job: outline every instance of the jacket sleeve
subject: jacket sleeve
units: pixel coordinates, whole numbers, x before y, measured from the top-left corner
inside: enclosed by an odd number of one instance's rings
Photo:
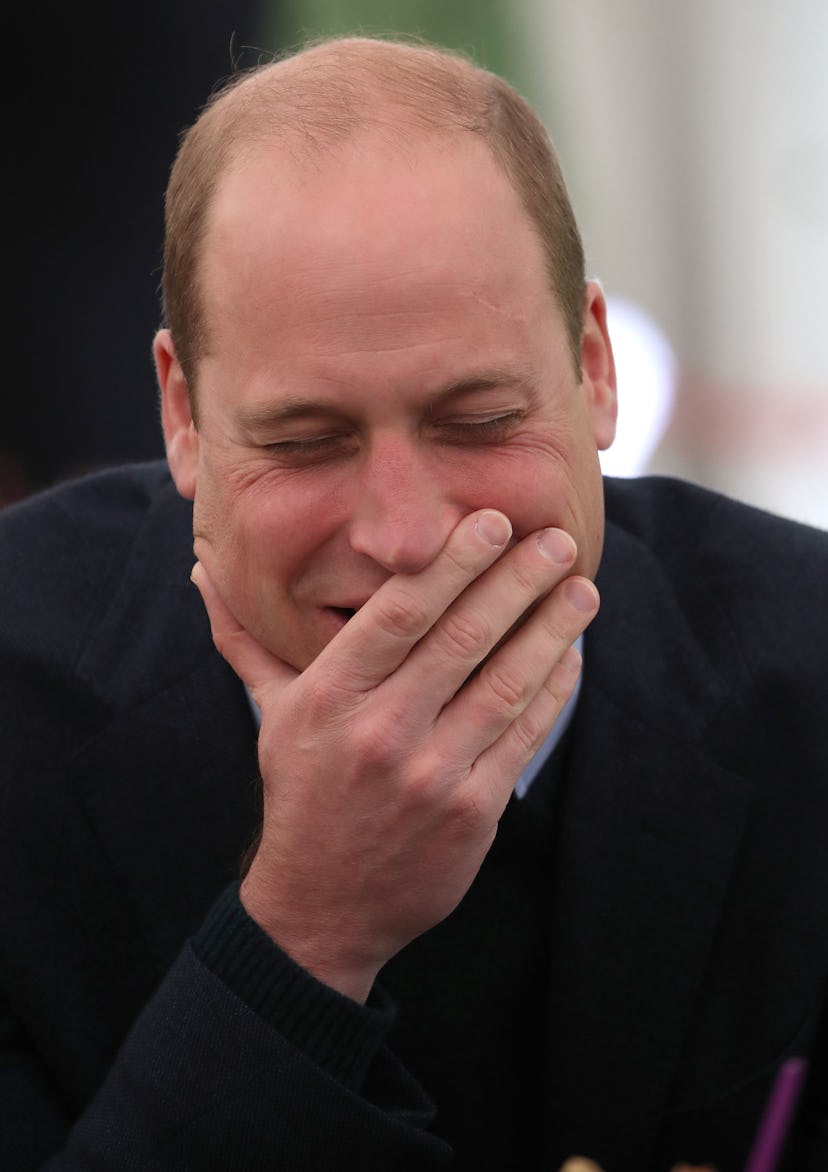
[[[198,935],[187,944],[130,1031],[96,1096],[71,1127],[63,1110],[51,1101],[45,1076],[33,1074],[35,1064],[22,1047],[5,1049],[3,1082],[22,1105],[24,1097],[29,1117],[15,1120],[0,1160],[4,1169],[31,1172],[33,1151],[40,1149],[39,1166],[50,1171],[155,1169],[278,1170],[356,1168],[427,1172],[449,1166],[451,1151],[426,1130],[433,1113],[425,1094],[387,1048],[384,1038],[395,1014],[380,991],[363,1007],[316,981],[276,947],[243,912],[234,885],[222,895]]]

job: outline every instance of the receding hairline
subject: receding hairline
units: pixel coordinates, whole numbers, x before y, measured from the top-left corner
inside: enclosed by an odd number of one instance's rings
[[[168,325],[189,318],[192,324],[185,339],[175,338],[178,354],[194,393],[197,356],[205,352],[207,336],[198,276],[213,200],[226,174],[264,145],[281,151],[294,175],[313,176],[315,162],[329,160],[332,152],[366,131],[396,152],[467,133],[484,140],[494,162],[516,190],[547,261],[551,286],[567,318],[574,361],[579,364],[580,311],[583,285],[583,253],[554,146],[537,114],[511,85],[462,54],[420,41],[347,36],[327,39],[237,75],[216,90],[184,138],[172,171],[167,194],[168,226],[173,205],[176,246],[165,249],[164,310]],[[189,262],[178,246],[183,231],[188,240]],[[190,177],[195,162],[202,176],[194,188]]]
[[[225,138],[225,152],[220,171],[249,147],[265,139],[279,142],[295,162],[312,163],[315,155],[361,131],[387,132],[389,144],[400,146],[400,132],[409,131],[421,137],[439,137],[459,130],[479,134],[483,128],[492,98],[489,87],[503,85],[502,80],[460,53],[421,42],[348,36],[321,41],[231,78],[213,94],[196,123],[200,132]],[[450,117],[445,96],[455,87],[458,109],[475,110],[477,118]],[[429,80],[444,99],[433,104],[424,99]],[[231,142],[226,139],[231,128],[235,132]],[[278,100],[278,120],[274,100]]]

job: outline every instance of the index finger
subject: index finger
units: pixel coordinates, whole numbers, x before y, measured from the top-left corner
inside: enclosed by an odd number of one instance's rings
[[[371,691],[391,675],[404,661],[414,645],[427,634],[458,595],[503,553],[513,532],[507,516],[497,510],[485,509],[469,515],[459,522],[432,563],[417,574],[398,574],[386,581],[347,623],[316,660],[326,672],[335,672],[348,689],[357,693]]]

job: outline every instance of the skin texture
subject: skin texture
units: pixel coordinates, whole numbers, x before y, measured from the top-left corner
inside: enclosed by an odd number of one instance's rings
[[[550,291],[539,244],[514,192],[482,144],[472,136],[416,143],[403,153],[365,133],[310,170],[295,167],[266,143],[223,176],[211,213],[201,272],[210,342],[198,369],[199,427],[192,424],[187,387],[166,330],[154,342],[169,463],[180,493],[194,500],[195,579],[207,606],[217,647],[252,689],[263,715],[259,749],[265,804],[262,840],[241,889],[248,912],[309,971],[352,997],[364,998],[381,966],[405,944],[448,914],[463,896],[488,849],[517,776],[542,741],[574,686],[579,661],[569,646],[598,610],[593,583],[604,534],[598,451],[615,433],[615,379],[602,295],[595,284],[586,289],[581,379],[575,375],[560,313]]]

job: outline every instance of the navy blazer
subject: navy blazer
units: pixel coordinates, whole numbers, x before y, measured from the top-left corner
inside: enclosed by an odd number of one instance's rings
[[[189,942],[219,893],[236,874],[258,817],[255,732],[243,687],[214,649],[200,599],[191,584],[191,513],[159,463],[100,474],[51,491],[0,514],[0,1113],[0,1169],[107,1169],[429,1169],[450,1166],[450,1154],[423,1123],[410,1078],[390,1052],[378,1055],[380,1095],[339,1083],[254,1013],[195,954]],[[813,1065],[790,1159],[796,1169],[828,1167],[828,1030],[823,1015],[828,967],[828,630],[825,615],[828,536],[667,478],[606,482],[607,536],[598,582],[603,605],[585,640],[585,668],[556,835],[556,893],[549,908],[554,944],[549,1001],[538,1009],[549,1052],[542,1121],[548,1170],[573,1153],[588,1154],[611,1172],[664,1172],[680,1157],[740,1172],[775,1070],[787,1055],[808,1055]]]

